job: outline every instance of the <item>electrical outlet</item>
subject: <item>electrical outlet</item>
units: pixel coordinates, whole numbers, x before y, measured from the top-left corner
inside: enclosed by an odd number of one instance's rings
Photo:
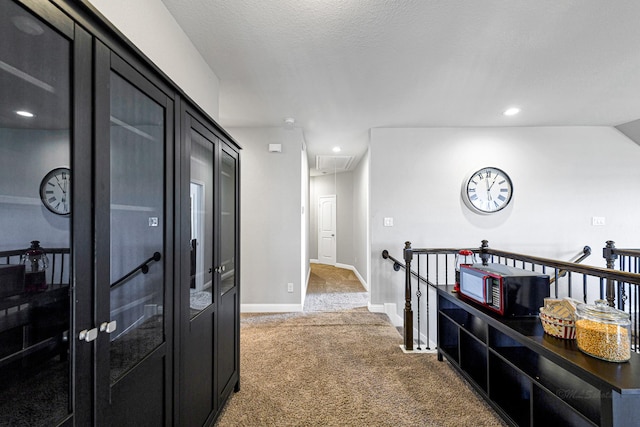
[[[605,217],[594,217],[596,216],[592,217],[592,226],[603,226],[606,224]]]
[[[292,283],[288,283],[288,292],[291,293],[294,291],[294,284]]]
[[[385,227],[392,227],[393,225],[393,218],[391,217],[385,217],[383,223]]]

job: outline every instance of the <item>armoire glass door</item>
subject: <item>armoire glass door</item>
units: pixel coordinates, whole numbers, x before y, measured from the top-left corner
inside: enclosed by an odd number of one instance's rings
[[[110,184],[110,241],[111,245],[110,262],[110,320],[111,324],[110,375],[112,385],[164,341],[164,279],[162,258],[164,238],[164,109],[153,100],[113,71],[111,75]]]
[[[0,425],[50,426],[59,424],[72,413],[74,347],[71,343],[72,308],[70,295],[71,271],[72,172],[71,167],[72,110],[71,86],[73,47],[71,40],[13,1],[3,0],[0,4],[0,315]]]
[[[238,239],[238,164],[238,154],[225,144],[221,144],[220,153],[220,214],[219,221],[220,239],[219,243],[220,287],[218,314],[218,367],[217,371],[218,379],[218,397],[222,400],[231,393],[232,388],[237,390],[239,373],[239,296],[237,284],[238,278],[238,268],[236,259]]]
[[[97,309],[96,326],[99,330],[97,342],[97,404],[100,423],[106,425],[162,425],[171,415],[169,388],[171,364],[167,329],[172,311],[167,296],[168,260],[166,238],[171,228],[167,213],[168,187],[171,177],[167,177],[167,138],[170,133],[166,119],[171,116],[171,103],[162,91],[106,47],[99,45],[97,55],[97,85],[103,90],[98,92],[98,137],[96,148],[96,243],[97,247],[96,264]],[[108,136],[104,138],[102,128]]]
[[[188,161],[189,184],[188,205],[189,217],[184,232],[188,232],[190,252],[188,281],[181,283],[181,303],[180,395],[180,425],[199,426],[208,425],[218,408],[216,392],[217,379],[216,372],[217,359],[215,354],[217,306],[219,283],[219,266],[214,262],[217,256],[215,243],[218,232],[215,227],[217,199],[216,155],[219,145],[218,140],[210,130],[194,117],[184,112],[184,136],[189,157],[182,162]]]

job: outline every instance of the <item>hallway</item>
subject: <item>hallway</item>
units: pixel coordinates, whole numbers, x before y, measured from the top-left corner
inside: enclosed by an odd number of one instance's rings
[[[399,346],[403,339],[384,314],[368,312],[368,294],[351,271],[313,263],[304,313],[246,313],[241,316],[241,371],[240,391],[231,397],[217,423],[217,427],[238,426],[486,426],[504,426],[498,417],[445,362],[438,362],[434,354],[404,354]]]
[[[347,310],[362,307],[367,307],[368,303],[368,293],[356,276],[351,270],[334,267],[329,265],[311,263],[311,270],[304,307],[304,312],[314,312]]]

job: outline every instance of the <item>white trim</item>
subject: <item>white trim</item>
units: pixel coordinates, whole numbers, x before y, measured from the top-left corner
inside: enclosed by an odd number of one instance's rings
[[[377,313],[385,313],[384,306],[383,304],[373,304],[369,302],[368,305],[368,309],[370,312]]]
[[[397,314],[397,303],[384,303],[384,312],[389,318],[392,324],[396,327],[403,326],[404,320],[402,317]]]
[[[336,263],[335,267],[350,270],[354,273],[365,289],[369,292],[369,288],[367,283],[354,266],[345,264],[337,263]]]
[[[241,313],[274,313],[297,312],[303,312],[303,304],[241,304],[240,309]]]
[[[320,263],[318,259],[311,259],[309,260],[310,264],[318,264]]]

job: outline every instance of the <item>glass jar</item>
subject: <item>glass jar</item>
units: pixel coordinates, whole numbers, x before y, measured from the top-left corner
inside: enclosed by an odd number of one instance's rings
[[[576,310],[576,341],[579,349],[586,354],[604,360],[614,362],[621,362],[628,361],[631,355],[630,336],[630,320],[628,314],[607,305],[605,300],[596,300],[595,305],[579,304]]]

